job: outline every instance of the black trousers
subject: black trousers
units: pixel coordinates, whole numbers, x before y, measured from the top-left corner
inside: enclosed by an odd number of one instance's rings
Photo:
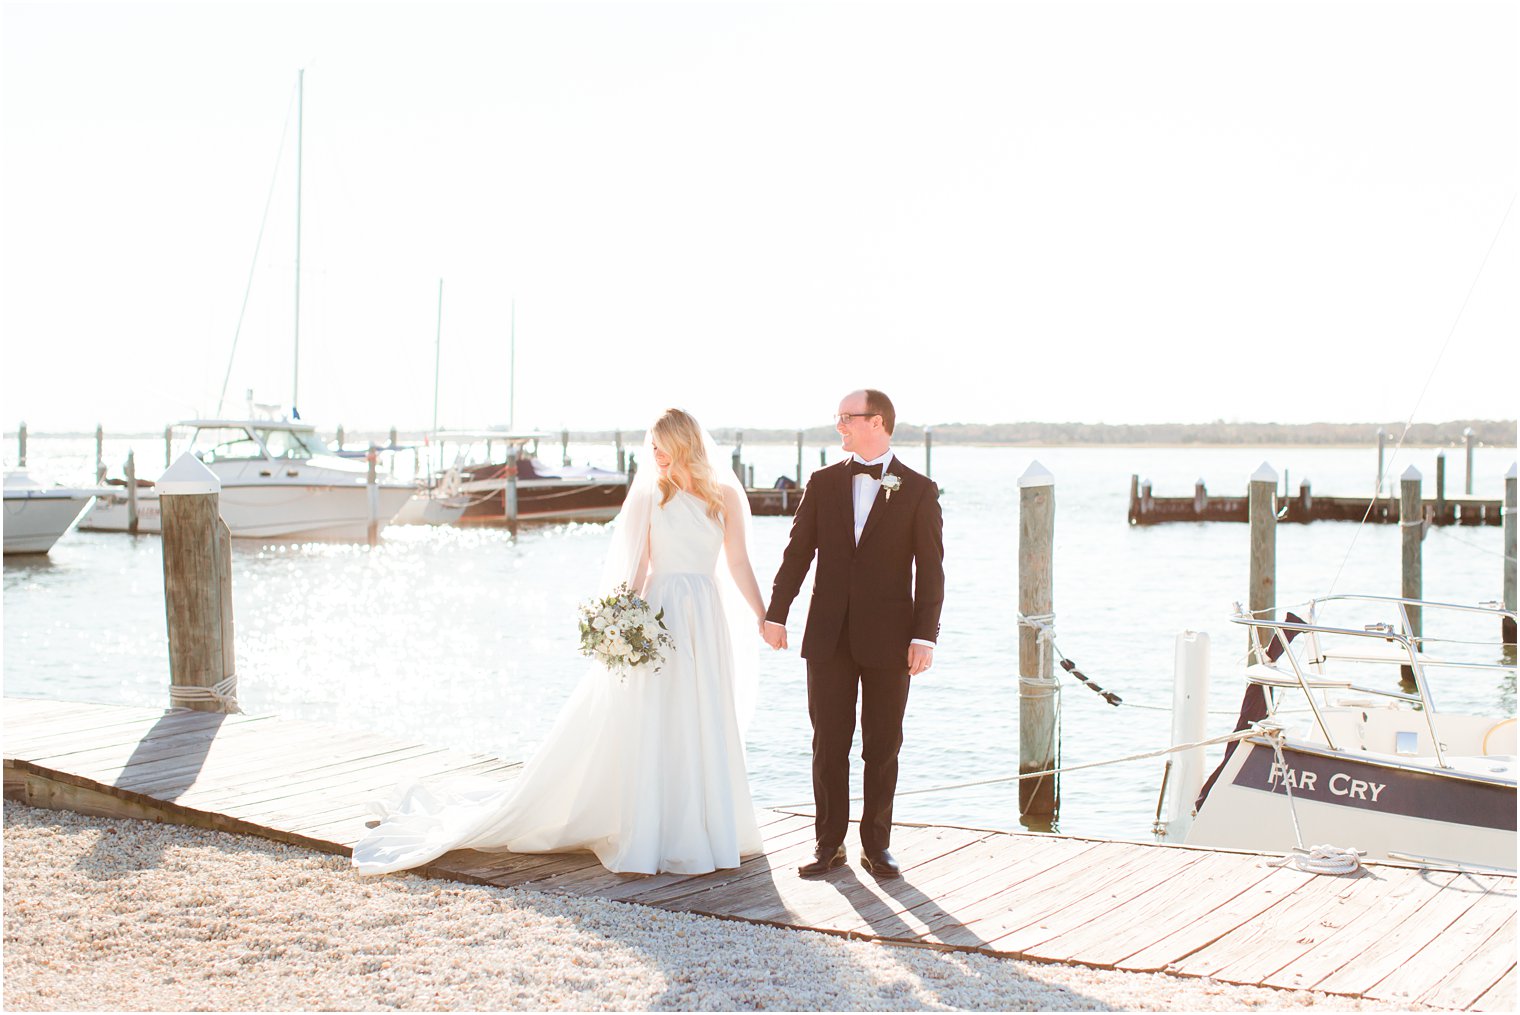
[[[831,851],[844,843],[850,814],[849,757],[855,732],[857,696],[859,692],[864,767],[864,802],[860,831],[862,847],[869,851],[889,848],[903,719],[910,685],[906,656],[899,667],[862,667],[852,656],[847,620],[838,646],[828,658],[807,660],[809,711],[814,733],[812,770],[816,812],[815,830],[818,848]]]

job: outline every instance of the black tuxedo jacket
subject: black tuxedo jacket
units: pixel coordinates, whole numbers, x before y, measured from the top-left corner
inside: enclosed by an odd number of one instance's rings
[[[850,458],[813,473],[797,510],[788,544],[775,580],[766,620],[784,624],[816,552],[817,568],[801,650],[803,658],[825,658],[835,651],[847,616],[852,653],[858,665],[874,667],[906,666],[907,647],[912,639],[937,641],[944,594],[942,517],[936,484],[906,466],[894,455],[886,471],[901,478],[901,487],[889,497],[885,488],[877,494],[857,547],[854,536],[854,507]]]

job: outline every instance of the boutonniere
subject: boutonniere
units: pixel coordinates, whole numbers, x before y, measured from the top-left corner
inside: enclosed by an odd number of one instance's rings
[[[889,503],[892,494],[901,488],[902,480],[899,475],[891,473],[886,473],[881,480],[882,486],[886,494],[886,499]]]

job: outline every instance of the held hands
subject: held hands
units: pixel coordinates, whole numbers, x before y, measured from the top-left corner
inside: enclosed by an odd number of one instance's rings
[[[761,620],[761,634],[765,642],[774,650],[782,650],[788,647],[786,630],[785,625]]]
[[[910,644],[908,648],[908,670],[910,676],[916,676],[930,669],[933,663],[933,647],[919,644]]]

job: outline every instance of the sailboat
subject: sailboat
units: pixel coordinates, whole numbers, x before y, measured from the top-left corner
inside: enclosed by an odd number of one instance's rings
[[[420,468],[423,477],[421,481],[423,487],[406,502],[393,520],[393,524],[424,525],[448,525],[458,521],[470,503],[469,498],[457,492],[450,494],[443,491],[441,478],[429,479]],[[435,367],[432,427],[429,440],[430,449],[435,443],[438,430],[439,376],[441,357],[441,321],[443,290],[443,280],[439,279],[437,323],[435,337]]]
[[[475,430],[438,430],[436,412],[436,372],[434,430],[430,438],[443,462],[453,450],[453,462],[438,473],[435,484],[448,498],[457,496],[465,502],[460,524],[475,525],[515,524],[519,521],[569,522],[598,522],[611,520],[619,511],[628,491],[629,477],[622,472],[591,467],[551,466],[530,453],[547,434],[514,430],[515,408],[515,302],[512,307],[507,426]],[[515,493],[515,510],[509,509],[509,489]]]
[[[1352,844],[1374,857],[1438,865],[1463,864],[1514,870],[1516,853],[1516,720],[1512,714],[1470,714],[1441,707],[1432,687],[1444,669],[1514,675],[1513,656],[1503,663],[1500,645],[1472,660],[1433,656],[1410,615],[1473,615],[1493,623],[1514,613],[1499,608],[1390,597],[1340,594],[1310,600],[1306,619],[1290,612],[1283,621],[1237,613],[1233,620],[1253,633],[1240,726],[1257,732],[1229,748],[1215,775],[1197,791],[1196,803],[1184,792],[1174,833],[1183,833],[1188,844],[1222,848],[1286,850],[1294,847],[1296,827],[1306,842]],[[1392,620],[1370,624],[1326,618],[1327,607],[1365,606]],[[1402,687],[1395,678],[1400,669],[1411,675]]]
[[[373,524],[386,525],[411,495],[411,485],[377,477],[371,482],[369,466],[331,455],[311,424],[300,421],[298,410],[299,361],[302,122],[304,73],[298,77],[294,358],[291,418],[259,418],[250,395],[248,416],[240,418],[219,417],[185,420],[171,426],[170,431],[188,432],[189,448],[222,482],[218,508],[233,538],[287,538],[365,539]],[[123,480],[107,480],[121,491],[99,499],[79,527],[105,531],[128,531],[129,498]],[[157,494],[151,483],[138,481],[138,532],[159,532],[161,519]]]

